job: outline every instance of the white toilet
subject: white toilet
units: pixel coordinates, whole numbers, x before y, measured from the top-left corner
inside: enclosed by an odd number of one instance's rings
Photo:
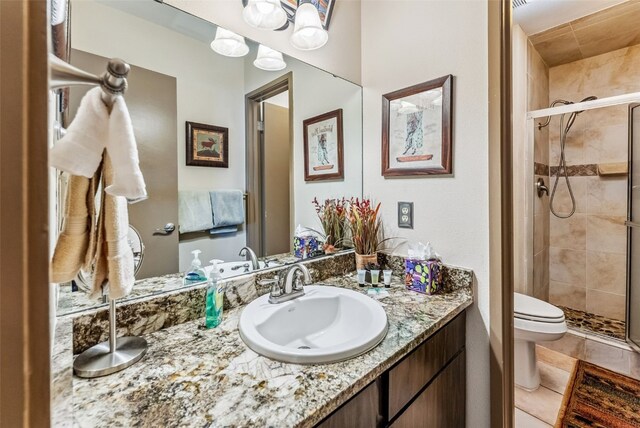
[[[559,308],[541,300],[522,294],[514,293],[514,362],[515,382],[517,386],[529,391],[537,389],[540,384],[540,377],[538,369],[535,348],[536,342],[558,340],[564,336],[567,331],[567,327],[563,311]]]

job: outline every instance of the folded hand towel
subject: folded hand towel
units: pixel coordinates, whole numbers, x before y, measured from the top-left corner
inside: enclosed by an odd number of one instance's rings
[[[94,279],[91,296],[98,297],[102,292],[102,287],[105,283],[105,278],[108,282],[108,292],[110,300],[124,297],[130,293],[135,281],[133,253],[128,243],[127,238],[129,225],[128,218],[128,207],[126,198],[119,196],[115,196],[102,192],[101,213],[98,223],[98,230],[96,264],[94,272]],[[104,157],[103,184],[105,190],[113,181],[113,171],[110,157],[107,152]]]
[[[64,136],[49,150],[50,165],[58,169],[72,174],[92,178],[102,159],[104,148],[108,151],[113,163],[113,183],[107,187],[106,192],[114,196],[125,196],[130,203],[138,202],[147,198],[145,182],[139,167],[138,152],[130,116],[123,97],[117,97],[110,113],[102,99],[102,88],[96,87],[87,92],[81,102],[75,117]]]
[[[74,279],[82,266],[89,243],[89,234],[90,230],[87,201],[90,185],[90,180],[81,176],[71,175],[67,182],[63,223],[56,245],[50,267],[50,273],[51,281],[55,283],[67,282]]]
[[[147,198],[146,187],[142,173],[139,167],[139,162],[137,146],[129,113],[125,101],[122,97],[118,97],[113,105],[109,120],[109,135],[107,143],[107,150],[113,166],[113,182],[104,190],[112,196],[124,196],[131,203],[138,202]]]
[[[211,201],[208,191],[180,191],[178,196],[179,222],[179,232],[184,233],[208,230],[213,227]]]
[[[106,144],[108,133],[109,112],[101,98],[102,88],[97,87],[90,90],[82,99],[74,120],[68,128],[65,136],[58,141],[49,151],[50,165],[62,171],[68,172],[72,175],[92,178],[102,159],[103,150]]]
[[[216,228],[227,226],[237,226],[244,223],[244,212],[243,193],[239,190],[217,190],[210,192],[211,203],[213,219],[213,227]]]
[[[209,231],[211,235],[219,235],[224,234],[237,233],[238,231],[238,226],[221,226],[223,227],[213,228]]]

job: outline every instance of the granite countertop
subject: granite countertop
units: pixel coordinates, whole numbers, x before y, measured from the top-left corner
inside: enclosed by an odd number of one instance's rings
[[[238,323],[242,307],[225,310],[223,324],[209,331],[202,326],[203,320],[191,321],[145,335],[150,347],[142,360],[122,372],[96,379],[73,378],[72,407],[72,425],[82,427],[105,426],[161,426],[165,427],[186,426],[312,426],[324,418],[474,302],[469,285],[446,293],[430,296],[408,291],[395,276],[390,295],[380,301],[388,315],[389,331],[381,344],[364,355],[339,363],[316,365],[300,365],[277,362],[258,355],[247,347],[239,336]],[[331,284],[366,292],[357,286],[354,274],[323,280],[322,284]]]

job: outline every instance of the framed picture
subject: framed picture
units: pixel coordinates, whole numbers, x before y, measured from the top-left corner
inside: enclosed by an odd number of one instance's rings
[[[199,166],[228,168],[229,164],[228,157],[228,128],[221,127],[191,122],[186,122],[186,165],[191,166]]]
[[[304,151],[305,181],[311,181],[341,179],[344,177],[343,158],[343,126],[342,109],[338,109],[303,121]]]
[[[321,22],[325,30],[328,30],[331,16],[334,6],[336,0],[310,0],[309,2],[313,4],[318,10]],[[281,0],[281,3],[288,17],[288,19],[293,25],[295,15],[298,5],[298,0]]]
[[[403,176],[422,176],[452,174],[452,84],[453,76],[450,75],[383,95],[382,132],[382,175],[386,177]]]

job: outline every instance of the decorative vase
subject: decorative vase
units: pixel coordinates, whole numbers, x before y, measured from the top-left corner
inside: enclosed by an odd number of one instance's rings
[[[355,254],[356,260],[356,269],[364,269],[366,265],[370,263],[375,264],[377,264],[377,253],[366,255],[362,255],[357,253]]]

